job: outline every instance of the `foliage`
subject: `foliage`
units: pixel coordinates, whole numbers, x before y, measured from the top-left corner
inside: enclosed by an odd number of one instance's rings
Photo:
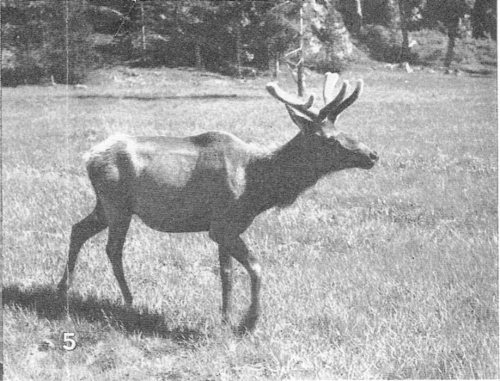
[[[285,2],[281,1],[276,3],[273,7],[267,10],[264,14],[263,24],[264,36],[267,41],[269,49],[278,55],[283,53],[291,46],[295,43],[298,36],[298,26],[296,22],[294,22],[290,15],[297,14],[299,6],[296,2]]]
[[[86,11],[87,9],[85,1],[72,0],[67,2],[69,8],[62,7],[60,1],[56,0],[52,0],[49,7],[43,9],[43,19],[48,18],[46,29],[46,40],[42,47],[42,65],[46,74],[54,77],[55,80],[60,83],[77,83],[84,80],[89,70],[95,65],[95,61],[97,57],[92,47],[91,38],[92,29],[86,20]]]
[[[2,19],[3,43],[3,50],[11,52],[15,57],[6,65],[2,65],[2,77],[4,85],[16,85],[22,83],[35,83],[53,76],[56,81],[62,83],[75,83],[83,80],[96,61],[96,55],[91,44],[91,36],[92,30],[86,19],[87,4],[85,1],[67,0],[68,8],[62,6],[59,0],[27,1],[16,7],[6,7]]]
[[[497,63],[497,47],[495,41],[484,39],[474,39],[470,37],[464,37],[459,40],[455,46],[454,63],[460,70],[484,73],[494,71]],[[442,66],[446,50],[448,36],[438,30],[430,29],[423,29],[412,33],[412,39],[418,43],[412,48],[412,52],[418,56],[415,63],[421,65]]]
[[[396,30],[379,25],[366,25],[361,32],[359,39],[366,47],[370,55],[373,59],[385,62],[399,62],[399,57],[401,53],[401,38],[399,32]]]
[[[43,35],[41,25],[35,21],[37,17],[38,10],[36,6],[29,6],[29,4],[23,4],[23,8],[11,7],[7,6],[2,8],[2,85],[15,85],[19,83],[34,83],[38,82],[43,74],[42,68],[40,64],[40,53],[37,48],[43,43],[42,38]]]
[[[458,20],[466,14],[470,13],[474,5],[474,0],[427,0],[423,11],[426,22],[426,26],[431,27],[435,27],[441,21],[447,28],[456,24]]]
[[[372,25],[381,25],[387,27],[394,27],[397,25],[399,18],[399,12],[398,7],[397,0],[365,0],[362,2],[363,10],[363,15],[364,23]]]
[[[399,0],[399,7],[403,6],[403,11],[406,17],[406,25],[409,31],[413,31],[420,30],[422,27],[424,19],[424,16],[422,12],[425,6],[427,0]]]
[[[355,35],[359,33],[361,19],[360,21],[357,6],[357,1],[349,0],[338,0],[336,3],[336,7],[337,11],[341,13],[343,18],[344,23],[349,32]],[[362,6],[363,2],[360,3]],[[362,11],[363,13],[363,6]]]
[[[488,36],[494,40],[498,39],[497,38],[497,0],[477,0],[474,5],[471,16],[472,19],[473,35],[474,38],[480,38]]]
[[[113,63],[118,62],[138,66],[193,66],[226,73],[237,72],[246,66],[251,70],[266,70],[286,52],[298,47],[298,11],[304,3],[300,0],[249,1],[224,1],[192,0],[173,1],[153,0],[144,1],[122,0],[69,0],[68,37],[66,41],[65,8],[66,1],[54,0],[24,1],[2,0],[2,50],[6,58],[2,64],[3,84],[36,83],[54,76],[57,82],[66,82],[66,42],[69,47],[69,67],[68,78],[71,83],[82,81],[88,71],[101,62],[101,56]],[[457,25],[469,27],[465,21],[469,20],[475,37],[496,36],[496,3],[491,0],[474,1],[470,0],[362,0],[363,27],[357,30],[358,16],[353,8],[356,2],[351,0],[327,0],[316,3],[328,10],[327,21],[319,30],[313,25],[307,25],[306,41],[313,35],[321,41],[324,52],[305,55],[309,67],[334,69],[346,66],[347,62],[335,50],[349,35],[344,32],[344,24],[355,33],[356,41],[367,47],[372,58],[393,62],[402,54],[397,28],[405,28],[403,46],[407,43],[408,32],[415,32],[423,28],[452,32],[452,40],[469,34],[455,33]],[[109,37],[106,44],[95,45],[92,41],[97,35]],[[402,5],[406,23],[402,23],[398,5]]]
[[[277,37],[272,17],[267,13],[273,6],[273,2],[209,1],[197,1],[193,0],[178,2],[151,2],[144,5],[147,38],[149,42],[147,52],[134,48],[134,58],[140,58],[145,65],[153,64],[161,64],[169,66],[195,66],[197,58],[204,67],[215,71],[226,70],[236,61],[238,32],[242,40],[241,53],[242,63],[260,67],[266,67],[268,58],[267,45],[269,39],[273,39],[273,48],[280,49],[282,44],[280,40],[287,31],[280,28],[282,35]],[[158,45],[153,36],[162,36],[162,42]],[[150,60],[153,54],[154,60]]]

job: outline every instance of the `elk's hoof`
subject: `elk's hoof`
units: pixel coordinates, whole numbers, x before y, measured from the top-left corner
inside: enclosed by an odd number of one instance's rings
[[[61,284],[61,283],[57,285],[56,291],[57,297],[62,299],[67,297],[67,292],[68,288],[67,288],[66,284]]]
[[[258,317],[258,315],[256,314],[248,314],[242,321],[238,327],[236,329],[236,333],[238,336],[242,336],[251,333],[255,330]]]

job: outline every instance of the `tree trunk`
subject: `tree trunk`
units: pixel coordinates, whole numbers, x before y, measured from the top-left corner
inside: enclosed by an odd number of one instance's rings
[[[142,45],[142,49],[144,53],[146,50],[146,35],[145,30],[144,11],[144,5],[142,1],[140,2],[141,20],[141,29]]]
[[[355,33],[359,33],[361,30],[363,19],[362,9],[361,0],[354,0],[355,14],[354,19],[354,23],[353,28]]]
[[[267,46],[268,68],[270,73],[272,73],[273,78],[275,79],[278,77],[279,65],[279,53],[277,52],[273,52],[273,48],[270,42]]]
[[[274,69],[273,76],[274,78],[278,78],[278,75],[280,71],[280,53],[276,52],[275,56],[274,57]]]
[[[407,22],[406,11],[405,7],[404,0],[399,0],[400,24],[402,35],[402,43],[399,62],[406,62],[409,60],[410,56],[409,39],[409,35],[407,27]]]
[[[300,16],[300,22],[299,37],[300,41],[299,52],[299,61],[297,67],[297,75],[298,95],[303,97],[304,91],[304,77],[303,79],[304,73],[304,41],[303,34],[304,36],[303,25],[303,10],[301,7],[299,12]]]
[[[203,68],[203,61],[201,51],[201,43],[198,38],[195,41],[195,65],[198,70],[202,70]]]
[[[398,1],[401,5],[401,0],[385,0],[385,7],[388,12],[389,20],[387,20],[389,23],[390,27],[395,28],[397,28],[400,22],[400,10],[398,6]]]
[[[241,32],[242,27],[240,22],[239,19],[236,23],[236,57],[237,71],[238,77],[242,78],[242,30]]]
[[[453,60],[454,56],[454,50],[456,38],[458,34],[458,32],[459,18],[455,18],[448,26],[448,43],[447,50],[444,62],[444,67],[449,68]]]

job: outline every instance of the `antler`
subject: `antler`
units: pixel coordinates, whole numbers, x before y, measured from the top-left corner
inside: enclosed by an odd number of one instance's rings
[[[325,80],[323,90],[323,95],[324,103],[325,105],[329,103],[333,100],[332,93],[333,95],[333,90],[339,78],[339,74],[327,72],[325,75]]]
[[[288,93],[280,88],[277,83],[271,82],[266,85],[266,88],[271,95],[280,101],[296,109],[309,117],[314,120],[317,118],[317,114],[310,110],[309,109],[312,105],[314,101],[314,96],[310,95],[307,101],[302,101],[298,98],[293,95]]]
[[[338,108],[340,104],[341,104],[346,92],[348,84],[347,81],[343,81],[343,83],[340,91],[336,97],[331,102],[326,104],[319,112],[318,117],[318,121],[323,121],[330,113],[334,112],[336,108]],[[326,82],[328,81],[325,81],[325,90],[326,88]]]
[[[347,98],[337,107],[330,112],[327,116],[329,120],[333,123],[334,123],[339,114],[355,102],[361,93],[363,88],[363,82],[360,78],[357,82],[356,87],[352,94]],[[346,82],[343,83],[346,84]]]
[[[265,87],[272,96],[294,109],[299,111],[310,118],[314,122],[321,122],[327,118],[334,123],[340,113],[344,111],[348,107],[358,98],[362,90],[363,84],[362,80],[358,80],[355,90],[348,98],[344,99],[348,84],[348,81],[343,81],[340,92],[333,98],[333,90],[339,78],[338,73],[326,73],[323,91],[323,98],[326,105],[318,111],[310,109],[315,98],[311,94],[307,101],[303,101],[281,89],[276,82],[270,83]]]

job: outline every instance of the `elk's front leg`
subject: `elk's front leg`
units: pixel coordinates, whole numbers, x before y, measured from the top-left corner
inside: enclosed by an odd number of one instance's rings
[[[246,332],[254,330],[260,313],[260,302],[261,272],[261,268],[257,260],[249,251],[242,239],[237,235],[233,235],[227,232],[222,233],[211,230],[210,237],[219,244],[219,253],[224,253],[225,257],[228,254],[239,262],[247,271],[250,277],[251,283],[251,303],[246,314],[238,328],[238,332],[242,334]],[[224,289],[224,277],[223,280],[223,314],[224,312],[224,298],[229,296],[228,288]],[[221,273],[224,271],[221,265]]]
[[[255,329],[256,323],[260,314],[260,298],[261,276],[261,267],[256,258],[251,254],[243,241],[240,237],[236,237],[231,243],[232,250],[231,251],[231,255],[244,266],[250,276],[251,284],[251,303],[245,316],[238,328],[238,332],[242,334]]]
[[[222,319],[224,323],[230,323],[230,317],[232,309],[232,258],[230,253],[226,246],[222,245],[219,245],[219,252],[220,270],[222,286]]]

